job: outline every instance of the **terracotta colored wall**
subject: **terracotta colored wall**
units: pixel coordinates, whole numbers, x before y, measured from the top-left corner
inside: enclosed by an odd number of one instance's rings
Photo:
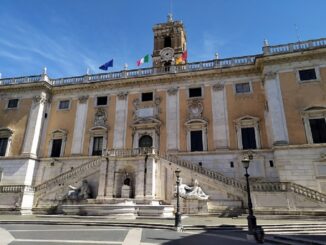
[[[227,98],[228,118],[229,127],[230,149],[238,149],[237,136],[234,121],[246,115],[259,118],[259,128],[261,144],[261,148],[267,148],[268,146],[264,115],[265,105],[265,98],[263,90],[260,81],[252,82],[253,93],[247,94],[235,94],[234,87],[233,85],[229,84],[225,86]]]
[[[303,144],[307,143],[304,126],[300,112],[306,108],[312,106],[322,105],[326,106],[326,87],[325,83],[326,79],[326,68],[320,69],[321,78],[321,82],[312,82],[298,83],[295,72],[288,72],[280,73],[279,75],[284,107],[285,116],[288,129],[289,141],[290,144]]]
[[[27,127],[27,123],[32,103],[32,99],[20,99],[17,109],[5,109],[9,100],[4,99],[0,100],[0,128],[11,128],[14,132],[12,137],[12,141],[9,154],[11,156],[15,156],[20,155],[22,149],[25,132]]]
[[[165,152],[166,151],[167,137],[166,139],[167,134],[166,123],[166,92],[161,91],[156,93],[157,96],[160,97],[161,101],[159,106],[160,110],[159,118],[162,123],[160,129],[160,148],[159,148],[161,152]]]
[[[188,108],[187,101],[187,89],[180,89],[179,94],[179,105],[180,105],[179,109],[180,117],[179,115],[180,121],[179,135],[180,139],[180,151],[187,151],[187,134],[185,126],[185,124],[187,116],[187,106]]]
[[[58,104],[60,100],[53,100],[49,116],[48,128],[47,128],[45,145],[43,155],[43,157],[47,157],[50,155],[48,154],[50,141],[52,137],[52,132],[59,129],[63,129],[67,131],[67,139],[65,147],[64,156],[70,156],[71,152],[72,140],[74,128],[76,111],[76,107],[77,99],[72,99],[70,102],[70,109],[68,110],[58,110]]]

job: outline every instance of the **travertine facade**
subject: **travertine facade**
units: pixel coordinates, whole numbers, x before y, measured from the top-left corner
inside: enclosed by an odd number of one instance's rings
[[[325,205],[326,179],[326,39],[321,39],[275,46],[264,45],[262,54],[192,63],[183,62],[175,66],[175,61],[186,49],[186,35],[182,22],[170,21],[154,26],[153,68],[56,79],[49,78],[45,72],[39,76],[0,79],[0,207],[5,209],[14,207],[18,210],[29,212],[34,199],[34,207],[38,207],[41,202],[48,205],[57,200],[64,190],[53,189],[51,197],[41,199],[43,189],[55,188],[55,183],[78,183],[86,177],[93,188],[94,198],[120,198],[123,181],[129,179],[132,187],[131,198],[151,200],[162,200],[170,204],[173,197],[174,170],[178,165],[184,173],[183,179],[189,184],[196,178],[210,197],[210,203],[214,208],[240,206],[245,204],[234,183],[243,181],[244,172],[241,162],[242,154],[250,148],[254,155],[249,171],[254,183],[261,186],[256,188],[254,193],[256,208],[267,209],[280,208],[289,209],[299,207],[286,196],[284,203],[268,206],[272,194],[283,195],[279,188],[283,184],[293,191],[299,188],[320,198],[321,205],[304,207],[317,209]],[[143,147],[152,147],[157,150],[148,153],[134,150]],[[263,181],[275,186],[274,193],[264,188]],[[81,167],[91,162],[93,167]],[[95,163],[101,155],[106,156]],[[179,159],[192,162],[187,164]]]

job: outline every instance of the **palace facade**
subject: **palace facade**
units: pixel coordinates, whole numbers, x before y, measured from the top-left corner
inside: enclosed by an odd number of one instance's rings
[[[241,162],[244,154],[252,153],[249,170],[255,210],[284,212],[299,211],[325,211],[326,203],[326,38],[272,46],[265,41],[261,54],[242,57],[236,57],[189,63],[185,60],[176,66],[175,61],[188,49],[184,23],[170,19],[165,23],[154,25],[153,66],[149,68],[54,79],[50,78],[45,71],[41,75],[0,79],[0,211],[27,213],[33,212],[44,212],[57,205],[62,205],[69,185],[79,186],[86,178],[92,191],[92,198],[86,201],[90,206],[95,204],[114,205],[124,200],[155,206],[155,201],[166,205],[174,203],[175,169],[180,168],[182,181],[190,186],[197,180],[202,189],[210,198],[204,203],[189,206],[188,212],[197,212],[204,205],[207,213],[246,207],[244,169]],[[126,194],[124,186],[129,186]]]

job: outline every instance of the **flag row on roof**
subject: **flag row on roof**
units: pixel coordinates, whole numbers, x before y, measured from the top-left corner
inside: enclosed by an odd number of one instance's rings
[[[136,61],[136,62],[137,68],[145,63],[149,63],[150,55],[148,54],[146,55],[140,59]],[[175,62],[176,65],[180,64],[185,61],[187,60],[187,51],[184,51],[181,56],[176,59]],[[99,67],[99,69],[104,70],[108,70],[109,67],[113,67],[114,61],[114,59],[112,59],[110,60]]]

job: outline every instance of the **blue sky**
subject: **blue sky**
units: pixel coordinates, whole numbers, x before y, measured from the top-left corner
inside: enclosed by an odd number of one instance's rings
[[[101,72],[98,67],[113,57],[114,65],[112,71],[122,70],[125,63],[129,64],[129,69],[136,69],[136,60],[147,54],[151,54],[153,47],[152,25],[166,21],[166,16],[170,8],[170,0],[0,0],[0,72],[3,77],[24,76],[40,74],[43,67],[47,67],[49,76],[53,78],[84,75],[88,66],[92,74]],[[174,19],[183,21],[186,27],[188,42],[188,62],[192,62],[213,59],[216,51],[223,58],[261,53],[263,41],[266,37],[271,45],[298,41],[298,32],[300,40],[305,40],[326,37],[325,18],[326,0],[173,0],[172,8]],[[147,63],[144,67],[151,66]]]

